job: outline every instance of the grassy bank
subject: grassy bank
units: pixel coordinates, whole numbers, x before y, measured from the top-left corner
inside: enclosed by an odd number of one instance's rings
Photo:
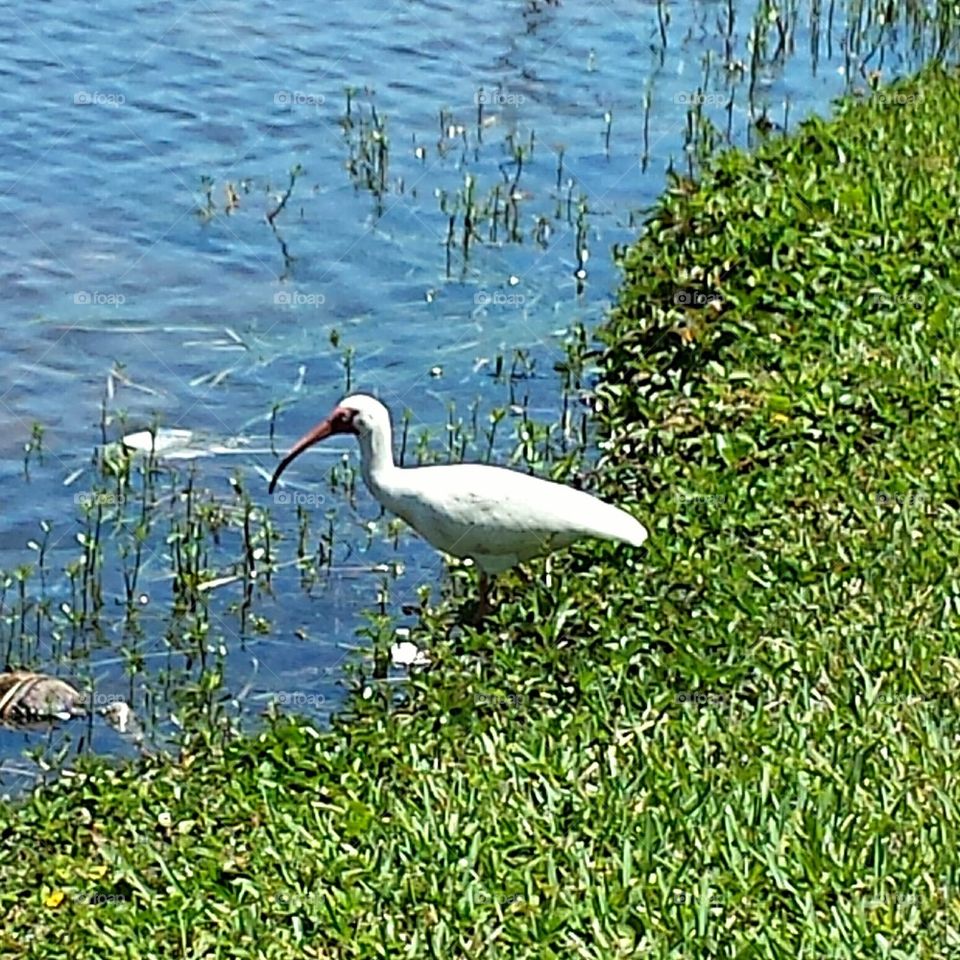
[[[147,957],[940,957],[960,948],[958,645],[960,606],[957,418],[959,187],[953,159],[960,151],[960,81],[931,73],[759,150],[721,156],[699,186],[678,182],[655,212],[644,236],[625,256],[622,297],[604,330],[598,420],[605,446],[598,487],[645,515],[653,535],[641,566],[605,544],[580,548],[505,583],[499,610],[483,632],[452,630],[450,610],[429,613],[414,638],[430,645],[436,668],[413,678],[408,704],[391,706],[379,690],[326,731],[278,717],[259,736],[236,740],[197,737],[176,762],[160,758],[118,769],[87,760],[75,777],[0,812],[0,956]]]

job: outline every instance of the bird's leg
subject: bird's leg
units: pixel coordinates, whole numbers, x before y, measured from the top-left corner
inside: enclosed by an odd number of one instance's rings
[[[488,600],[489,594],[489,579],[486,573],[481,570],[479,580],[479,596],[473,617],[473,625],[476,626],[480,624],[488,612],[489,608]]]

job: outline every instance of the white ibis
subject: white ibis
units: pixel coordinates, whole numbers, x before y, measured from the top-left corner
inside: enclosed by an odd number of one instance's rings
[[[328,417],[297,441],[276,468],[268,488],[271,494],[285,468],[308,447],[334,434],[354,434],[358,439],[361,451],[362,475],[370,493],[387,509],[402,518],[439,551],[461,558],[471,558],[480,570],[480,600],[476,615],[479,620],[486,608],[490,577],[526,560],[565,547],[582,538],[598,538],[641,546],[648,537],[647,529],[630,514],[583,491],[506,468],[480,464],[463,464],[398,467],[393,460],[391,420],[388,409],[371,395],[357,394],[344,398]]]

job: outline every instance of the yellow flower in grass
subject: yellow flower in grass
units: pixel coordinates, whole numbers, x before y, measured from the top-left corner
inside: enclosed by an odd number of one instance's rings
[[[62,903],[65,898],[65,894],[63,890],[56,888],[44,899],[44,904],[47,908],[54,909],[58,907]]]

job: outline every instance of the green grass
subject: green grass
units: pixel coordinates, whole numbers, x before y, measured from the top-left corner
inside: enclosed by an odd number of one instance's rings
[[[598,487],[646,516],[653,535],[642,554],[604,544],[579,548],[505,581],[497,615],[484,632],[451,630],[451,609],[432,610],[412,638],[430,644],[437,667],[412,681],[409,701],[394,705],[379,686],[326,732],[291,718],[274,718],[259,735],[233,740],[196,736],[178,760],[161,757],[118,769],[87,759],[76,776],[0,811],[0,952],[31,957],[467,957],[471,958],[754,957],[946,957],[960,951],[960,731],[955,708],[960,680],[960,525],[958,521],[958,307],[960,84],[956,75],[931,71],[897,89],[909,103],[853,102],[750,155],[719,156],[698,187],[679,181],[654,212],[643,238],[625,254],[622,297],[604,329],[597,417],[604,449]],[[716,306],[685,310],[673,303],[677,288],[714,293]]]

